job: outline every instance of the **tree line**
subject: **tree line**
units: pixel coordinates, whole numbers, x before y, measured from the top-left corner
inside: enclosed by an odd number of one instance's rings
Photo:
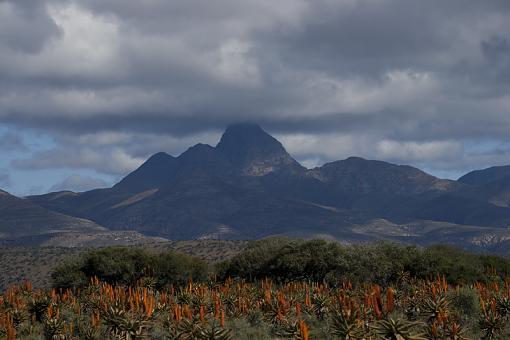
[[[324,282],[334,286],[346,281],[357,283],[371,282],[383,285],[394,284],[405,278],[428,279],[444,275],[451,284],[467,284],[484,281],[491,277],[487,273],[503,278],[510,276],[510,260],[504,257],[472,253],[449,246],[437,246],[423,247],[385,242],[347,245],[321,240],[298,240],[282,238],[271,238],[252,242],[242,251],[230,259],[213,265],[207,263],[196,257],[171,251],[153,252],[146,248],[128,247],[110,247],[90,251],[76,259],[72,259],[57,268],[52,274],[53,286],[57,288],[74,288],[86,286],[92,277],[97,277],[102,281],[117,285],[149,285],[161,290],[173,285],[185,284],[190,280],[197,282],[205,282],[212,279],[223,280],[230,278],[248,281],[270,278],[276,282],[307,281]]]

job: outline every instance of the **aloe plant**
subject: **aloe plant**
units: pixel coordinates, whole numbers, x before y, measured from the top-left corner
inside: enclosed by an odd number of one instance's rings
[[[419,332],[419,329],[422,325],[418,322],[412,322],[401,319],[393,319],[391,317],[385,320],[381,320],[377,322],[373,329],[378,337],[382,339],[389,340],[427,340],[422,332]]]

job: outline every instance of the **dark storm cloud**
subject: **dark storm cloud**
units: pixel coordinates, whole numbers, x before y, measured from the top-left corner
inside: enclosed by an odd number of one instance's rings
[[[248,120],[257,122],[286,141],[286,145],[304,160],[316,153],[322,161],[344,156],[349,152],[403,162],[416,162],[422,159],[430,166],[446,167],[445,163],[455,152],[465,153],[452,161],[458,168],[481,165],[484,157],[471,157],[463,145],[471,141],[493,140],[508,141],[510,125],[510,4],[507,0],[496,1],[454,0],[449,1],[389,0],[307,0],[255,1],[223,0],[213,2],[204,0],[139,2],[134,0],[30,1],[0,1],[0,122],[43,130],[54,138],[56,146],[11,163],[22,169],[55,167],[91,168],[104,173],[122,174],[137,165],[149,154],[163,148],[177,154],[185,149],[184,145],[205,140],[214,144],[221,130],[229,123]],[[107,139],[98,146],[87,136],[123,134],[122,138]],[[325,141],[336,143],[345,142],[345,147],[336,145],[325,151]],[[103,162],[114,157],[119,165]],[[296,143],[308,143],[308,147],[296,147]]]
[[[319,67],[328,72],[336,70],[346,73],[369,73],[376,74],[389,69],[409,67],[435,71],[444,70],[449,66],[471,56],[467,54],[459,57],[456,53],[464,54],[466,50],[454,52],[454,48],[461,46],[471,39],[475,41],[481,37],[469,36],[470,33],[483,34],[482,27],[470,29],[474,25],[489,24],[489,20],[498,14],[505,18],[510,8],[509,3],[505,1],[417,1],[393,0],[391,1],[363,1],[333,2],[315,6],[299,32],[290,32],[280,35],[278,42],[280,46],[278,50],[287,52],[289,61],[296,61],[302,67]]]
[[[44,1],[30,0],[0,1],[0,42],[5,50],[5,48],[32,54],[39,52],[48,41],[53,38],[58,38],[61,32],[56,24],[48,15]]]
[[[487,78],[487,82],[490,87],[490,82],[500,85],[501,87],[500,91],[493,92],[493,95],[501,94],[501,91],[508,91],[510,86],[510,33],[506,36],[495,35],[488,39],[481,42],[481,49],[490,67],[487,68],[484,73]]]

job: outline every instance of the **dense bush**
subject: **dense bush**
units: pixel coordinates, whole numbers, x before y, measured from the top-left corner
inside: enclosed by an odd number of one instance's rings
[[[269,238],[259,241],[254,241],[244,250],[239,254],[229,261],[220,262],[217,266],[218,274],[223,277],[228,276],[241,276],[251,280],[257,278],[263,278],[272,276],[272,272],[270,263],[284,246],[298,243],[298,241],[282,238]]]
[[[156,279],[156,287],[164,287],[173,284],[182,284],[187,282],[191,279],[198,282],[205,281],[207,278],[209,273],[206,263],[199,259],[185,254],[173,252],[168,252],[156,255],[152,265],[153,271],[152,276]]]
[[[445,275],[447,280],[454,283],[462,283],[483,280],[484,274],[488,268],[485,268],[480,256],[473,253],[469,253],[459,249],[447,246],[433,246],[422,250],[421,255],[426,266],[417,270],[416,276],[423,277],[438,274]]]
[[[348,280],[357,283],[369,281],[384,285],[394,283],[406,275],[420,279],[434,278],[438,275],[445,275],[448,281],[454,283],[469,283],[486,280],[486,270],[491,269],[503,276],[508,275],[510,270],[510,261],[502,257],[481,255],[466,252],[460,249],[447,246],[435,246],[426,248],[383,242],[368,244],[345,245],[321,240],[304,241],[277,238],[253,242],[248,248],[233,258],[218,265],[217,269],[220,278],[235,277],[251,280],[269,277],[280,282],[299,280],[324,281],[335,284],[343,280]]]
[[[424,248],[385,242],[366,244],[344,245],[338,243],[321,240],[304,241],[281,238],[272,238],[253,242],[243,251],[229,260],[218,264],[216,269],[219,279],[230,277],[245,279],[251,281],[259,279],[270,278],[277,282],[304,281],[326,282],[335,285],[347,280],[354,283],[371,282],[383,285],[394,284],[407,277],[419,279],[431,279],[443,274],[449,282],[455,284],[485,281],[493,275],[510,276],[510,262],[507,258],[470,253],[456,248],[445,246],[435,246]],[[142,280],[158,288],[187,282],[191,278],[196,281],[206,280],[208,273],[207,265],[199,259],[186,255],[173,252],[151,253],[140,248],[120,247],[112,247],[92,251],[77,260],[68,262],[57,268],[52,275],[54,286],[60,288],[85,286],[94,275],[104,282],[123,285],[132,285]]]
[[[174,284],[184,284],[190,279],[197,281],[206,280],[208,273],[207,265],[200,259],[183,254],[173,252],[151,253],[139,248],[117,247],[110,247],[91,251],[76,260],[67,262],[57,268],[52,274],[53,285],[57,288],[82,287],[87,284],[91,277],[96,277],[105,282],[123,285],[133,285],[141,281],[149,282],[159,288]]]
[[[341,258],[341,250],[335,243],[328,243],[322,240],[314,240],[307,242],[292,242],[282,247],[276,254],[274,258],[269,261],[270,270],[272,275],[278,277],[280,272],[284,276],[284,280],[305,280],[320,281],[336,266],[339,258]]]
[[[68,260],[68,261],[61,265],[56,268],[51,275],[54,288],[62,288],[83,287],[87,285],[89,281],[89,279],[81,269],[82,267],[81,261]]]
[[[82,265],[80,269],[87,277],[97,276],[102,281],[120,284],[131,284],[148,275],[148,271],[154,260],[146,251],[138,248],[113,247],[101,249],[89,252],[83,259]]]

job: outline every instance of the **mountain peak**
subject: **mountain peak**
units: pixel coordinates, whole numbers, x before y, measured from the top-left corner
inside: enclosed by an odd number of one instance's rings
[[[356,162],[361,163],[368,162],[370,161],[366,159],[358,156],[351,156],[342,161],[345,162],[349,162],[354,163]]]
[[[216,147],[217,150],[221,152],[236,166],[240,167],[242,172],[247,175],[261,176],[286,167],[302,168],[287,152],[280,142],[265,131],[258,125],[254,123],[238,123],[228,126]]]
[[[254,146],[284,150],[282,144],[261,128],[258,124],[245,122],[247,123],[238,123],[229,125],[223,134],[217,146],[219,150],[231,153],[234,149],[250,147],[254,147]]]
[[[215,149],[213,147],[207,144],[202,143],[198,143],[188,148],[182,155],[185,155],[191,153],[198,153],[207,152],[211,152]]]
[[[150,157],[150,158],[137,169],[129,174],[122,180],[113,187],[119,190],[136,193],[141,191],[158,187],[163,183],[165,183],[173,172],[175,167],[176,162],[176,158],[164,152],[158,152]]]
[[[163,161],[169,158],[173,158],[172,156],[165,152],[157,152],[148,158],[147,162],[156,162]]]
[[[238,130],[251,131],[255,131],[259,132],[266,133],[259,124],[252,122],[246,121],[248,122],[239,122],[231,124],[228,125],[225,132],[233,131]]]

